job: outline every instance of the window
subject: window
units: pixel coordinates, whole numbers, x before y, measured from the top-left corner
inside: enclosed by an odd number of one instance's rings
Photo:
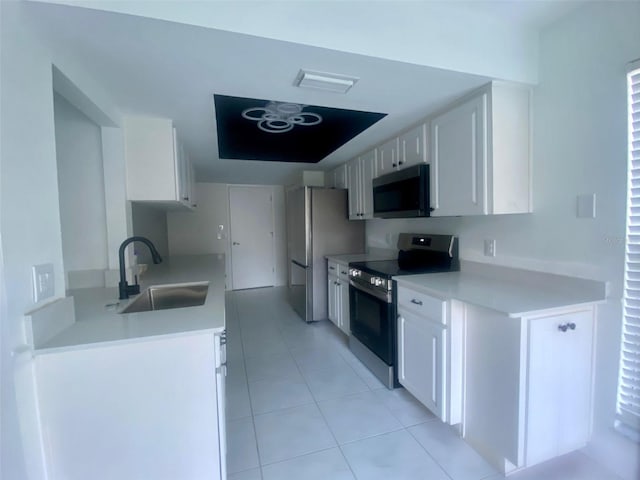
[[[619,378],[616,425],[620,430],[640,440],[640,60],[632,63],[628,76],[628,178],[627,217],[623,314],[622,348]]]

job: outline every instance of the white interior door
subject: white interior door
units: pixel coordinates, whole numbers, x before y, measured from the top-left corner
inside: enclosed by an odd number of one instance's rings
[[[232,284],[234,290],[274,286],[274,227],[272,191],[271,187],[249,186],[230,186],[229,191],[231,248]]]

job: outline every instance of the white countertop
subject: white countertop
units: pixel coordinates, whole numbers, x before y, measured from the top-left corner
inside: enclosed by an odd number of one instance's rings
[[[107,342],[117,342],[137,340],[152,336],[185,334],[200,331],[221,332],[225,327],[225,260],[223,255],[199,255],[166,258],[160,265],[150,265],[149,270],[140,277],[141,291],[152,285],[209,281],[209,286],[205,303],[199,306],[125,314],[117,313],[134,299],[118,301],[118,288],[88,288],[68,291],[74,298],[76,317],[75,323],[42,345],[36,345],[34,354],[42,354],[60,350],[83,348],[94,346]]]
[[[399,286],[404,286],[448,300],[452,299],[494,310],[514,318],[518,318],[570,306],[589,305],[604,302],[606,298],[604,282],[534,272],[520,271],[520,279],[516,278],[515,269],[505,276],[496,275],[495,271],[483,273],[476,271],[463,271],[457,272],[411,275],[394,277]]]

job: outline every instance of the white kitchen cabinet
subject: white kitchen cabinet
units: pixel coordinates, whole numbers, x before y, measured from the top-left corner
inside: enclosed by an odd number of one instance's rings
[[[398,371],[399,382],[415,397],[441,420],[446,416],[445,405],[446,399],[444,395],[446,344],[446,327],[440,324],[418,316],[408,311],[399,311],[398,322]]]
[[[127,198],[132,201],[151,202],[162,204],[168,207],[177,206],[192,208],[194,203],[192,199],[193,187],[193,171],[189,157],[170,119],[138,116],[127,116],[124,120],[126,169],[127,173]]]
[[[372,180],[374,175],[376,158],[376,151],[375,149],[354,159],[347,163],[348,186],[349,208],[349,219],[354,220],[361,220],[373,218],[373,201]]]
[[[348,265],[328,260],[328,318],[348,336],[350,333],[349,292]]]
[[[333,171],[333,187],[337,189],[347,189],[349,185],[348,183],[347,164],[342,164]]]
[[[532,465],[569,452],[585,445],[590,435],[590,426],[592,370],[591,365],[593,338],[593,314],[589,311],[581,311],[529,320],[528,343],[528,375],[526,437],[526,464]]]
[[[386,142],[378,147],[378,153],[376,161],[376,169],[374,178],[421,163],[427,163],[426,136],[427,128],[425,122]]]
[[[399,382],[415,397],[440,419],[452,425],[461,422],[462,395],[462,347],[461,324],[458,316],[451,316],[449,312],[451,303],[398,283],[398,322],[397,326],[398,374]]]
[[[328,309],[328,319],[339,327],[340,325],[340,321],[339,316],[341,311],[340,304],[341,299],[339,295],[338,284],[337,268],[334,262],[329,261],[328,266],[328,283],[327,287]]]
[[[427,126],[424,122],[399,136],[400,156],[398,163],[398,168],[400,169],[423,163],[427,163]]]
[[[466,325],[464,425],[463,429],[465,440],[474,446],[483,456],[504,473],[527,467],[583,447],[588,442],[591,429],[594,328],[594,307],[569,307],[552,313],[520,318],[512,318],[488,309],[467,305],[465,309]]]
[[[531,212],[530,165],[530,125],[531,93],[530,89],[498,82],[493,82],[455,103],[444,111],[432,117],[429,122],[430,128],[431,200],[432,216],[445,216],[523,213]]]
[[[389,173],[393,171],[397,170],[400,149],[398,137],[394,137],[378,147],[377,152],[375,178]]]
[[[224,405],[225,348],[220,334],[199,333],[154,337],[39,353],[34,359],[47,473],[50,480],[172,479],[199,480],[203,478],[226,479],[226,451]]]

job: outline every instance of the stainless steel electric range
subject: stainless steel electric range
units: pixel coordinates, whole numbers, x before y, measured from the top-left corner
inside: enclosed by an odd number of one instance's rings
[[[353,262],[349,264],[350,330],[349,346],[353,353],[390,389],[400,386],[395,367],[397,363],[397,330],[396,326],[397,310],[397,291],[396,282],[392,281],[392,276],[459,271],[458,244],[457,237],[450,235],[436,235],[403,233],[399,235],[397,246],[399,251],[397,259],[361,262]]]

